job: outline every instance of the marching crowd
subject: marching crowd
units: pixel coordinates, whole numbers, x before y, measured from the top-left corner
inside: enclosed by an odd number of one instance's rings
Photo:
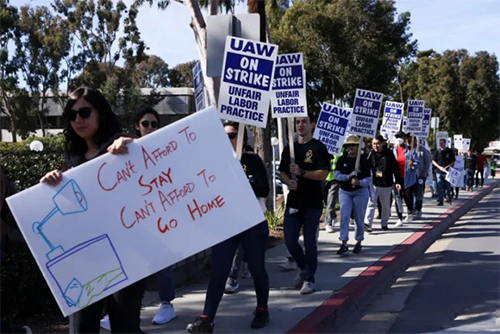
[[[303,294],[314,293],[318,256],[317,243],[320,219],[326,204],[325,231],[333,233],[338,222],[340,233],[340,247],[337,252],[340,257],[350,253],[349,235],[350,223],[354,223],[354,243],[352,253],[361,254],[365,232],[371,233],[377,209],[382,231],[404,225],[422,217],[424,188],[430,170],[436,183],[432,187],[432,194],[437,196],[437,205],[451,204],[454,192],[446,178],[447,171],[455,164],[455,152],[446,146],[446,140],[439,140],[439,147],[433,154],[410,134],[396,133],[396,144],[390,147],[386,136],[379,135],[372,139],[370,152],[363,152],[362,141],[356,136],[348,136],[340,156],[331,157],[324,144],[313,138],[316,119],[312,116],[295,119],[295,125],[298,138],[293,144],[295,155],[291,160],[289,146],[284,149],[279,167],[282,182],[289,188],[284,217],[284,240],[289,253],[287,262],[280,265],[285,270],[298,269],[292,285]],[[72,93],[64,110],[65,120],[65,159],[62,168],[46,174],[40,181],[55,186],[62,181],[62,172],[87,162],[105,153],[124,155],[128,153],[127,145],[136,137],[146,136],[160,127],[160,117],[154,109],[146,107],[139,111],[135,120],[136,136],[123,135],[118,119],[103,95],[92,87],[82,87]],[[255,329],[266,327],[270,319],[268,309],[269,279],[265,264],[265,255],[269,231],[267,221],[263,222],[212,247],[212,271],[207,289],[203,314],[186,327],[189,333],[212,333],[218,307],[224,293],[235,292],[238,288],[238,276],[242,267],[245,276],[253,278],[257,302],[251,327]],[[140,326],[141,303],[146,287],[146,278],[89,306],[70,316],[70,333],[98,333],[101,326],[116,333],[142,333]],[[245,150],[240,161],[255,194],[265,211],[264,199],[270,191],[266,170],[262,161],[247,143],[246,129],[244,134]],[[176,317],[172,302],[175,297],[175,282],[172,268],[168,267],[156,274],[161,304],[153,320],[153,324],[164,324]],[[471,191],[476,175],[476,186],[484,184],[483,171],[486,159],[469,151],[465,159],[467,190]],[[223,128],[236,151],[239,124],[226,122]],[[392,203],[394,202],[398,219],[393,227],[388,226]],[[2,321],[2,333],[16,332]],[[303,230],[304,248],[299,243],[300,231]],[[336,211],[337,201],[340,205],[340,220]],[[2,189],[1,204],[7,195]]]

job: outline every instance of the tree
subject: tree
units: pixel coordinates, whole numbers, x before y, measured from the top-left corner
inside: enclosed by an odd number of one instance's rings
[[[143,63],[138,64],[136,72],[136,78],[137,82],[140,87],[149,88],[153,88],[168,87],[170,84],[169,74],[170,76],[170,70],[167,63],[164,62],[161,58],[154,55],[150,55],[147,60],[142,62]]]
[[[177,65],[170,71],[169,76],[170,83],[172,87],[194,87],[193,78],[193,69],[197,62],[198,61],[194,60],[189,62],[183,63]]]

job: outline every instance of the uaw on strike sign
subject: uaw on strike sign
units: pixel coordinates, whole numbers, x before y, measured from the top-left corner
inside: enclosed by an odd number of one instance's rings
[[[305,75],[303,63],[303,53],[296,53],[294,54],[288,54],[278,55],[274,76],[271,101],[272,113],[272,118],[297,117],[307,117],[307,105],[305,83]]]
[[[219,106],[220,118],[260,127],[266,127],[271,93],[272,82],[278,50],[278,46],[235,37],[228,36],[226,42],[222,79],[219,97]]]
[[[323,103],[322,107],[315,129],[313,137],[323,143],[327,148],[329,153],[335,155],[339,155],[344,144],[350,117],[351,115],[351,111],[343,108],[338,107],[328,103]]]
[[[353,109],[353,113],[350,124],[349,134],[373,138],[376,136],[381,107],[382,105],[383,94],[375,92],[360,89],[356,89],[356,92]]]

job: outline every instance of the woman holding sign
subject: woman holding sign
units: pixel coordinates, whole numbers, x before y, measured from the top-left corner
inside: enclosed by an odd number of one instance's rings
[[[65,141],[65,160],[62,170],[55,170],[45,175],[40,182],[55,186],[62,182],[62,172],[82,164],[108,152],[115,154],[122,154],[127,153],[126,143],[132,142],[131,138],[121,137],[120,133],[121,127],[107,100],[98,90],[88,87],[81,87],[71,94],[62,115],[66,118],[66,127],[64,131]],[[105,303],[109,313],[112,333],[141,333],[139,318],[142,298],[146,287],[146,280],[141,280],[112,295],[98,301],[70,316],[70,333],[99,333],[100,327],[100,320]]]
[[[254,283],[257,300],[257,307],[254,313],[254,318],[250,327],[256,329],[265,327],[269,321],[269,314],[267,308],[269,293],[269,278],[265,266],[265,254],[269,232],[266,220],[235,236],[212,247],[212,272],[207,290],[203,314],[186,327],[189,333],[212,333],[214,328],[213,322],[225,289],[226,281],[230,271],[237,248],[241,243]],[[267,197],[270,190],[265,166],[259,156],[248,150],[241,156],[241,164],[255,194],[265,212],[265,206],[262,199]],[[224,128],[236,152],[239,123],[226,122]],[[243,147],[247,147],[247,135],[245,129]]]

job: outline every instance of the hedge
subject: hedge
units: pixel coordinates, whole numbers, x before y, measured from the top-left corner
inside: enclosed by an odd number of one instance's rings
[[[52,295],[31,253],[26,245],[15,245],[7,242],[7,248],[1,265],[1,302],[2,318],[7,319],[15,323],[24,323],[25,318],[38,317],[49,318],[55,316],[62,316]],[[26,189],[38,183],[40,179],[44,174],[61,166],[63,161],[63,145],[64,141],[63,137],[37,138],[33,137],[18,143],[0,143],[0,164],[9,179],[14,182],[18,191]],[[40,152],[30,151],[29,144],[36,139],[44,143],[44,150]]]

